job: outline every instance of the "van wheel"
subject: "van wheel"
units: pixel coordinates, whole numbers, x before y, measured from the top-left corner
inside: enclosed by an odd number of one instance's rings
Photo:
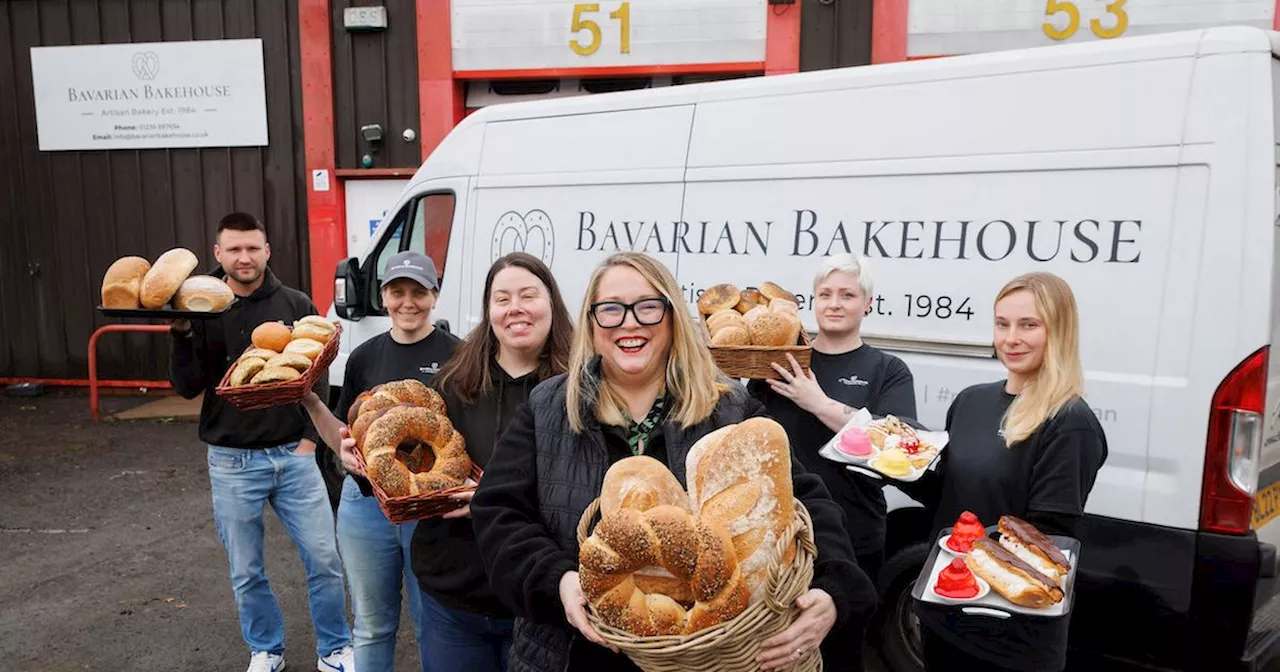
[[[882,597],[882,607],[874,616],[871,632],[875,633],[875,644],[888,672],[924,672],[920,624],[915,614],[911,593],[916,579],[931,549],[927,543],[915,543],[903,548],[885,563],[880,572],[879,581]]]

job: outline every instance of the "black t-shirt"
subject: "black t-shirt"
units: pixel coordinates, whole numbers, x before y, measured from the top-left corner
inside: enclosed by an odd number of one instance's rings
[[[947,416],[948,442],[938,466],[941,488],[931,539],[966,510],[976,514],[984,525],[994,525],[1004,513],[1026,518],[1033,512],[1083,516],[1085,503],[1108,453],[1105,435],[1094,413],[1082,399],[1072,401],[1025,440],[1006,448],[1000,427],[1005,414],[1015,397],[1004,390],[1005,381],[969,387],[954,399]],[[983,617],[967,617],[952,611],[922,607],[918,610],[926,627],[967,653],[1004,667],[1026,671],[1057,670],[1064,664],[1069,621],[1014,616],[1006,620]]]
[[[882,482],[847,470],[845,466],[820,456],[818,450],[836,434],[815,416],[801,409],[790,400],[774,393],[765,381],[755,380],[748,385],[751,393],[763,403],[767,414],[783,426],[791,443],[793,453],[807,469],[822,478],[833,498],[844,509],[853,549],[860,554],[874,553],[884,548],[886,508]],[[812,351],[810,366],[821,388],[828,397],[856,409],[865,408],[874,416],[894,415],[913,423],[916,413],[913,377],[905,363],[900,359],[865,344],[849,352],[834,354]]]
[[[336,411],[338,418],[345,422],[349,409],[358,395],[378,385],[394,381],[413,378],[429,385],[444,363],[449,359],[460,340],[452,334],[438,328],[432,330],[426,337],[414,343],[404,344],[396,342],[389,333],[380,334],[357,347],[349,356],[345,370],[343,387]]]

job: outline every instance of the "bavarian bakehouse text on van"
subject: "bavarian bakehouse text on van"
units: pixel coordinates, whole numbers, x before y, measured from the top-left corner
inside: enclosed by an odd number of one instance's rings
[[[776,226],[774,221],[687,221],[600,220],[593,211],[578,212],[577,251],[637,250],[650,253],[769,255],[776,238],[786,247],[785,254],[803,257],[858,252],[870,257],[909,259],[937,259],[998,261],[1021,258],[1043,263],[1063,258],[1078,263],[1139,263],[1141,254],[1140,237],[1143,221],[1132,219],[997,219],[871,220],[856,222],[821,220],[813,210],[796,210],[791,225]]]

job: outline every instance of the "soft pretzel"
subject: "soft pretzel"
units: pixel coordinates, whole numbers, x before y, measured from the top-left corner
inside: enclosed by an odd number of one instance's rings
[[[471,461],[466,453],[464,441],[445,416],[422,407],[408,406],[395,406],[378,415],[369,425],[363,436],[362,450],[368,477],[379,484],[388,496],[395,497],[433,492],[462,485],[471,471]],[[435,454],[429,469],[415,473],[398,457],[397,452],[400,445],[408,441],[421,444]],[[420,457],[421,462],[429,461]]]
[[[602,518],[580,549],[580,580],[583,594],[604,622],[639,636],[679,635],[692,633],[732,619],[747,608],[751,594],[739,569],[731,538],[720,524],[695,518],[677,505],[660,505],[645,511],[623,507]],[[660,568],[671,576],[665,582],[676,584],[666,589],[677,596],[652,591],[663,584],[662,576],[638,570]]]

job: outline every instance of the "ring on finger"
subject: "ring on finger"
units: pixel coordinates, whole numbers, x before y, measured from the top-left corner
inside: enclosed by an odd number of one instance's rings
[[[796,649],[793,654],[793,655],[796,660],[800,660],[804,658],[806,654],[806,650],[802,647]]]

